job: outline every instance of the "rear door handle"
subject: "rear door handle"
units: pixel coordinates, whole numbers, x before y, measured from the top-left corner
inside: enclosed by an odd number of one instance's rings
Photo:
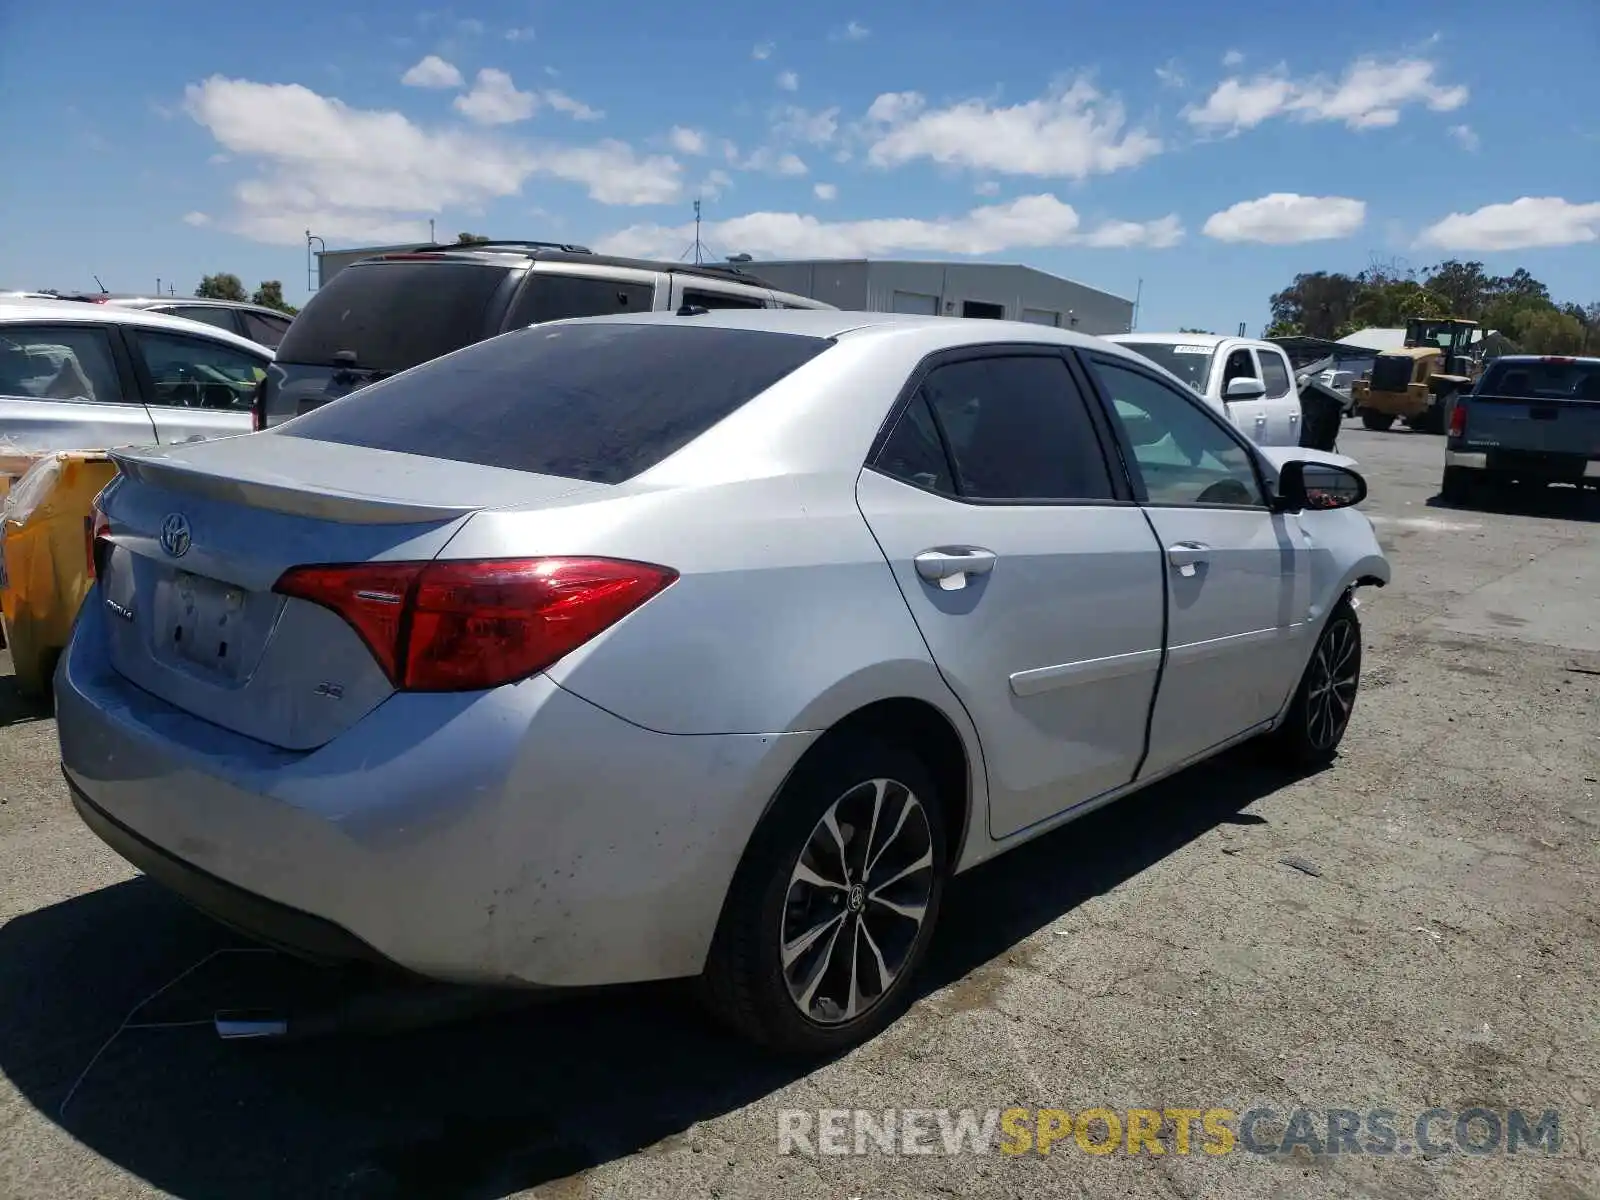
[[[997,561],[997,554],[979,547],[965,546],[931,548],[916,555],[913,561],[918,575],[924,580],[936,583],[943,590],[959,590],[967,585],[969,577],[989,574]]]
[[[1197,564],[1206,564],[1211,548],[1202,543],[1191,541],[1176,542],[1167,548],[1167,557],[1170,564],[1178,569],[1180,576],[1191,577],[1195,575]]]

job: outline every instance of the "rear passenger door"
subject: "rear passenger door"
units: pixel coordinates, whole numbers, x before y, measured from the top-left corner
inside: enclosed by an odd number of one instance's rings
[[[938,668],[980,732],[990,797],[989,826],[992,837],[1005,837],[1130,781],[1140,760],[1161,654],[1163,626],[1162,561],[1151,530],[1105,451],[1109,431],[1061,354],[1050,348],[999,346],[935,356],[916,372],[858,484],[858,501]]]
[[[702,308],[713,311],[720,309],[760,309],[771,306],[771,294],[765,289],[735,284],[725,285],[701,278],[673,274],[672,312],[685,306]]]
[[[1257,439],[1260,445],[1298,446],[1300,438],[1301,407],[1287,359],[1281,352],[1263,347],[1255,347],[1253,351],[1266,392],[1261,402],[1267,415],[1265,440]]]
[[[23,449],[86,449],[149,444],[157,440],[153,423],[141,400],[128,363],[114,329],[89,323],[0,324],[0,451],[10,442]]]
[[[506,329],[516,329],[553,320],[652,311],[656,288],[647,273],[637,271],[626,277],[609,274],[568,273],[535,269],[528,272],[506,320]]]
[[[133,353],[134,367],[146,394],[158,441],[164,444],[250,432],[252,426],[250,408],[256,383],[265,376],[268,361],[233,345],[169,331],[129,327],[125,331]]]

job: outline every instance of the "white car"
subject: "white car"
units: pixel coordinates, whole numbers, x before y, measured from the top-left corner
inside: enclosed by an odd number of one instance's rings
[[[1111,340],[1159,365],[1198,392],[1211,407],[1259,446],[1296,446],[1300,445],[1302,410],[1291,364],[1281,347],[1263,340],[1205,334],[1136,332],[1109,336]]]
[[[272,351],[242,337],[189,320],[117,306],[72,301],[0,298],[0,447],[25,451],[104,448],[131,445],[164,444],[249,432],[251,397],[273,359]]]
[[[535,324],[446,354],[252,437],[124,453],[95,522],[96,580],[55,680],[62,762],[80,815],[99,836],[149,874],[240,928],[314,955],[385,961],[439,980],[563,988],[701,975],[714,1008],[751,1038],[792,1051],[833,1051],[871,1035],[907,1000],[949,877],[1242,740],[1268,734],[1296,763],[1326,763],[1343,737],[1360,679],[1360,631],[1351,592],[1390,578],[1354,472],[1314,452],[1255,448],[1188,390],[1136,356],[1102,340],[1028,324],[840,311],[691,309]]]

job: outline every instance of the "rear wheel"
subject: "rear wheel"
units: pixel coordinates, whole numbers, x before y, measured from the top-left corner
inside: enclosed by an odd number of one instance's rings
[[[1371,409],[1363,409],[1360,413],[1361,419],[1365,428],[1372,431],[1387,431],[1392,427],[1396,419],[1395,414],[1381,413]]]
[[[868,1039],[889,1023],[909,1000],[911,981],[925,954],[938,911],[947,869],[946,837],[939,798],[927,768],[908,750],[879,740],[850,738],[827,748],[795,772],[754,834],[731,887],[701,985],[708,1008],[742,1035],[780,1052],[813,1055],[840,1051]]]
[[[1361,629],[1354,609],[1347,598],[1340,600],[1322,631],[1284,721],[1275,734],[1279,750],[1291,764],[1304,769],[1319,768],[1332,760],[1347,728],[1359,685],[1362,652]]]
[[[1452,504],[1464,504],[1470,500],[1474,490],[1475,480],[1473,471],[1469,468],[1455,467],[1444,467],[1439,495],[1446,502]]]

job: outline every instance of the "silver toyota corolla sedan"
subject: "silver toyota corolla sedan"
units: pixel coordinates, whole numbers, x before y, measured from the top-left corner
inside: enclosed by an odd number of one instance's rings
[[[1361,643],[1352,590],[1390,577],[1348,458],[1252,445],[1162,369],[1102,340],[1030,325],[836,311],[692,311],[553,323],[503,335],[398,375],[270,431],[203,444],[125,452],[94,524],[97,581],[56,677],[62,762],[81,818],[122,855],[203,908],[267,941],[325,959],[375,959],[436,980],[561,988],[698,975],[712,1007],[750,1037],[786,1051],[825,1052],[869,1037],[905,1002],[949,877],[1203,757],[1259,734],[1305,765],[1332,758],[1357,694]]]

